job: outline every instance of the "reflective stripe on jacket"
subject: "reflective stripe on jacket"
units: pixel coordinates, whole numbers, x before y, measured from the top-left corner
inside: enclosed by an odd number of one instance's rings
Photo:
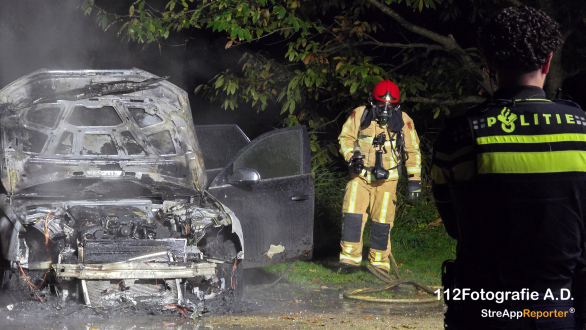
[[[364,106],[355,109],[344,124],[339,138],[340,148],[340,152],[348,162],[353,155],[355,143],[356,141],[365,157],[364,162],[365,167],[373,167],[375,164],[375,154],[378,149],[373,147],[373,139],[381,133],[386,135],[385,147],[388,153],[383,153],[383,167],[388,170],[391,169],[388,180],[398,180],[397,160],[393,155],[392,150],[396,145],[396,141],[391,141],[385,127],[378,124],[373,120],[370,126],[364,129],[360,128],[360,120],[365,109]],[[408,157],[406,164],[407,171],[409,175],[409,180],[420,180],[421,170],[421,155],[419,147],[419,139],[412,119],[404,112],[402,112],[402,117],[405,124],[402,130],[405,142],[405,147]],[[360,176],[369,182],[375,181],[372,174],[366,170]]]

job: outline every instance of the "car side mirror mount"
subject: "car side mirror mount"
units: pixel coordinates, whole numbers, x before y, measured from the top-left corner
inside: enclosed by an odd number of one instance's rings
[[[234,185],[254,185],[259,182],[261,178],[259,172],[254,169],[249,168],[245,167],[242,167],[235,170],[232,175],[228,176],[228,183]]]

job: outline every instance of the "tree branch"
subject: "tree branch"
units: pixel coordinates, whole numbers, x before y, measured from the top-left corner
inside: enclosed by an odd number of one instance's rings
[[[449,38],[421,27],[413,24],[394,11],[388,6],[384,4],[377,0],[366,0],[396,21],[408,30],[417,34],[424,36],[441,44],[447,49],[460,48],[457,44],[453,38]]]
[[[525,5],[524,3],[518,0],[505,0],[515,6],[521,6]]]
[[[403,102],[423,103],[425,104],[448,105],[453,105],[469,103],[481,103],[487,100],[483,97],[475,96],[467,96],[461,99],[454,99],[450,100],[433,98],[429,98],[423,97],[416,96],[412,97],[403,97]]]
[[[446,37],[411,23],[389,7],[378,0],[366,0],[396,21],[408,30],[437,42],[442,45],[448,50],[454,49],[459,51],[461,55],[461,62],[471,71],[475,71],[483,76],[483,81],[479,82],[481,86],[487,93],[492,94],[492,91],[490,79],[485,75],[482,72],[477,66],[475,61],[461,48],[452,35]]]
[[[322,124],[314,128],[312,131],[308,132],[309,133],[316,132],[317,130],[318,129],[322,127],[330,124],[336,122],[343,113],[345,113],[344,111],[340,111],[337,116],[332,120]]]
[[[393,43],[387,43],[370,41],[368,42],[360,42],[353,45],[354,46],[369,45],[373,45],[382,47],[407,48],[426,48],[430,50],[448,50],[444,47],[439,45],[435,45],[420,43],[407,44]]]
[[[409,60],[389,70],[388,69],[388,73],[394,72],[403,67],[415,61],[420,58],[425,57],[430,54],[430,50],[428,50],[424,53],[421,53],[415,56]]]
[[[351,47],[371,45],[381,47],[390,47],[407,49],[418,48],[426,48],[428,51],[433,50],[447,50],[446,48],[440,45],[436,45],[420,43],[407,44],[393,43],[386,43],[374,41],[363,41],[365,42],[347,43],[342,42],[339,44],[331,47],[324,50],[324,54],[330,54],[338,51],[342,49],[347,47]]]

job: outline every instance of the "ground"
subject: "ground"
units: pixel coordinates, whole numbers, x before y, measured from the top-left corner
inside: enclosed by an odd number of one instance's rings
[[[424,304],[395,304],[363,302],[344,298],[343,293],[358,288],[378,286],[382,283],[366,271],[350,275],[335,274],[330,267],[336,263],[331,261],[296,262],[290,272],[279,284],[267,289],[267,284],[273,282],[287,265],[281,265],[267,268],[247,270],[244,275],[246,283],[244,303],[236,312],[222,315],[204,315],[193,320],[182,316],[177,309],[141,309],[128,305],[113,309],[92,309],[77,305],[60,305],[57,299],[42,303],[32,297],[24,303],[15,301],[19,297],[3,296],[0,302],[0,329],[101,329],[237,329],[443,329],[443,313],[444,305],[442,301]],[[403,286],[395,290],[375,295],[382,298],[405,298],[430,297],[410,286]],[[8,310],[9,304],[13,310]]]

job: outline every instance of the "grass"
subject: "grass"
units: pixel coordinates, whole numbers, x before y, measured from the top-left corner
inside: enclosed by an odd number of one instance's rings
[[[430,228],[419,228],[408,225],[392,228],[391,236],[392,244],[392,252],[404,279],[417,281],[423,284],[435,286],[441,284],[441,265],[444,260],[455,258],[455,241],[448,237],[442,225]],[[353,274],[338,274],[334,271],[339,260],[335,254],[321,259],[310,261],[296,261],[290,272],[285,276],[285,280],[296,283],[301,283],[313,286],[334,286],[347,288],[370,287],[378,286],[383,283],[365,269],[366,261],[362,262],[362,270]],[[264,271],[271,274],[280,275],[287,268],[288,264],[280,264],[264,267]],[[370,233],[365,230],[365,237]]]

